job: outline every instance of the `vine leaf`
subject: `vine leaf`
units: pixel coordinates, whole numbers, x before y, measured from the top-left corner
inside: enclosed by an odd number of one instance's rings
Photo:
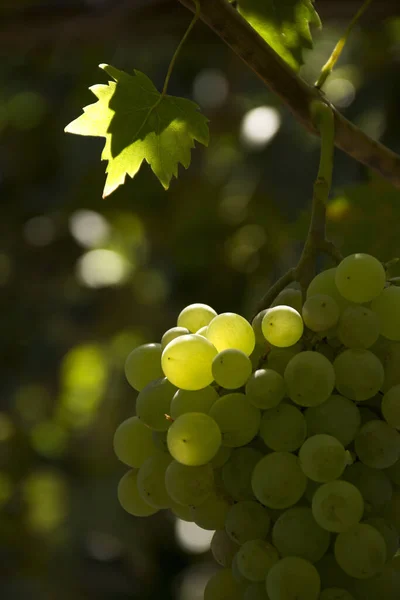
[[[313,5],[314,0],[238,0],[238,10],[249,23],[265,40],[294,70],[298,71],[303,62],[303,50],[313,46],[312,38],[310,30],[310,23],[321,27],[321,21]]]
[[[95,85],[90,88],[99,101],[84,108],[84,113],[65,128],[66,132],[80,135],[105,137],[106,140],[102,155],[102,160],[107,160],[107,177],[103,197],[107,196],[125,182],[126,174],[133,178],[140,168],[143,161],[147,162],[166,190],[173,176],[177,177],[179,162],[188,169],[195,140],[207,146],[209,137],[207,119],[199,111],[199,107],[193,102],[186,99],[160,94],[149,78],[137,70],[132,76],[109,65],[99,65],[103,70],[115,80],[105,85]]]

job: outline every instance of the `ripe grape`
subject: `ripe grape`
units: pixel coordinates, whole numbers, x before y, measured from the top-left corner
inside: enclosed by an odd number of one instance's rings
[[[285,383],[282,375],[271,369],[258,369],[251,375],[246,384],[246,396],[251,403],[258,408],[263,409],[273,408],[279,404],[285,395]]]
[[[252,353],[255,345],[255,335],[253,329],[246,319],[239,315],[234,313],[223,313],[214,318],[208,326],[207,333],[207,339],[214,345],[218,352],[225,350],[230,348],[240,350],[248,356]]]
[[[225,528],[228,535],[233,541],[239,544],[243,544],[247,541],[258,538],[266,539],[271,523],[271,519],[266,508],[255,501],[240,501],[233,505],[229,510],[226,517]]]
[[[398,550],[399,546],[399,536],[393,524],[387,521],[381,517],[371,517],[363,522],[374,527],[382,536],[385,541],[386,547],[386,555],[388,561],[395,555]]]
[[[125,374],[128,381],[131,386],[138,391],[140,391],[153,380],[163,377],[163,372],[161,366],[161,345],[157,343],[151,343],[142,345],[134,349],[128,356],[125,363]]]
[[[379,334],[379,324],[377,315],[367,307],[359,305],[350,305],[341,314],[337,329],[337,335],[340,341],[348,348],[360,348],[365,349],[369,348],[378,340]]]
[[[187,390],[179,389],[175,394],[172,399],[169,412],[170,416],[175,420],[181,415],[190,412],[196,412],[209,413],[211,407],[219,397],[217,391],[212,386],[208,386],[199,390]]]
[[[305,474],[314,481],[324,483],[336,479],[342,474],[345,468],[347,459],[346,452],[343,446],[335,437],[325,434],[317,434],[308,438],[301,447],[299,453],[300,466]]]
[[[385,288],[378,297],[373,300],[371,307],[378,317],[379,326],[381,335],[390,340],[396,341],[400,341],[400,289],[396,286],[392,286]]]
[[[301,506],[290,508],[281,514],[275,523],[272,530],[272,541],[282,557],[289,556],[297,556],[306,559],[311,562],[315,562],[321,559],[328,549],[330,542],[330,533],[319,526],[314,517],[310,508]]]
[[[346,531],[339,533],[336,539],[334,550],[336,559],[340,567],[348,574],[352,577],[361,579],[371,577],[380,571],[384,566],[386,559],[386,545],[382,536],[373,526],[364,524],[358,524]]]
[[[267,592],[271,600],[318,600],[320,591],[320,578],[318,572],[311,562],[299,557],[292,556],[283,558],[272,566],[267,575],[266,582]]]
[[[139,492],[137,482],[138,470],[129,470],[120,480],[118,487],[118,499],[122,507],[129,513],[135,516],[142,517],[153,515],[158,512],[158,508],[151,506],[144,500]]]
[[[298,502],[303,495],[306,489],[307,479],[300,467],[298,458],[289,452],[273,452],[260,460],[254,468],[252,476],[252,485],[255,496],[261,503],[270,508],[282,509],[292,506]]]
[[[364,504],[362,496],[360,492],[353,484],[340,480],[336,480],[323,484],[316,490],[312,500],[312,510],[314,518],[320,526],[328,531],[337,533],[345,531],[360,521],[362,517],[364,509]]]
[[[209,415],[215,420],[219,427],[222,434],[222,443],[227,446],[234,447],[242,446],[248,443],[254,438],[258,431],[261,417],[260,410],[255,407],[249,402],[244,394],[238,393],[232,393],[219,398],[213,405],[210,410]]]
[[[226,518],[229,510],[233,504],[233,500],[225,493],[219,489],[214,489],[204,502],[197,506],[191,508],[192,516],[196,524],[206,530],[212,530],[223,529],[225,524]]]
[[[308,297],[303,306],[302,311],[302,315],[305,325],[311,330],[315,332],[321,332],[330,329],[336,325],[339,319],[340,310],[335,300],[331,297],[325,294],[319,294]]]
[[[282,305],[270,309],[266,312],[262,321],[262,331],[266,340],[274,346],[284,348],[294,345],[302,336],[304,327],[301,315],[294,309],[288,306]]]
[[[335,375],[333,367],[329,360],[317,352],[309,351],[304,351],[293,357],[288,364],[285,370],[284,377],[288,392],[289,397],[296,403],[306,407],[318,405],[327,400],[332,393],[335,381]]]
[[[120,424],[115,432],[113,441],[114,451],[119,460],[125,464],[131,467],[139,468],[148,457],[157,452],[157,448],[153,440],[152,430],[145,425],[138,417],[134,416],[126,420]]]
[[[214,475],[213,470],[210,464],[198,466],[186,466],[174,460],[168,466],[165,475],[165,484],[168,495],[176,502],[185,505],[195,506],[201,504],[210,495],[214,488]]]
[[[357,253],[346,257],[341,262],[336,269],[335,280],[336,285],[339,292],[343,297],[352,302],[359,303],[369,302],[378,296],[384,288],[386,277],[385,271],[380,261],[370,255],[361,253]]]
[[[217,353],[216,348],[204,337],[194,334],[180,336],[171,341],[164,349],[161,358],[162,368],[165,375],[171,383],[182,389],[189,390],[199,390],[209,385],[213,381],[212,368],[212,362]]]
[[[389,467],[396,463],[400,456],[400,434],[385,422],[376,419],[369,421],[362,426],[355,439],[355,450],[360,460],[367,466],[378,469],[384,469]]]
[[[274,546],[268,542],[261,539],[254,539],[245,542],[240,548],[237,554],[237,565],[239,570],[244,577],[250,581],[255,582],[259,582],[264,581],[268,572],[273,565],[279,561],[279,556],[278,552]]]
[[[167,442],[169,451],[173,458],[184,465],[191,466],[198,466],[203,465],[210,461],[216,454],[221,444],[221,432],[216,422],[208,415],[201,413],[190,412],[179,416],[172,424],[168,431]]]
[[[335,267],[323,271],[317,274],[310,283],[306,293],[307,299],[313,296],[322,294],[331,297],[338,304],[340,311],[341,311],[349,305],[349,301],[347,300],[340,294],[335,282],[337,268]]]
[[[171,384],[166,378],[150,382],[139,394],[136,400],[136,414],[142,422],[153,430],[161,432],[165,431],[169,428],[170,424],[165,415],[169,413],[171,401],[176,391],[176,387]]]
[[[260,425],[260,435],[266,445],[274,451],[282,451],[293,452],[299,448],[305,440],[307,431],[306,422],[304,417],[300,410],[294,406],[286,403],[281,403],[275,408],[267,410],[263,413]]]
[[[400,429],[400,385],[397,385],[390,388],[382,398],[382,403],[381,407],[382,413],[388,424],[392,427],[396,429]]]
[[[187,328],[183,327],[173,327],[166,331],[162,337],[161,341],[161,345],[162,351],[168,344],[168,343],[180,336],[190,334],[190,332]]]
[[[346,447],[353,441],[361,424],[361,417],[360,412],[355,403],[341,395],[334,394],[321,404],[307,409],[304,414],[307,426],[308,435],[325,433],[336,438]]]
[[[366,400],[373,397],[380,389],[384,380],[384,370],[382,364],[374,354],[368,350],[362,349],[348,349],[339,354],[333,363],[336,380],[336,389],[343,395],[357,402]]]
[[[236,389],[244,386],[246,382],[249,378],[252,372],[252,365],[250,360],[246,354],[239,350],[235,349],[227,349],[218,353],[213,360],[212,365],[212,372],[214,379],[218,385],[230,390]]]
[[[205,304],[195,303],[184,308],[180,313],[177,320],[177,326],[188,329],[192,333],[196,333],[201,328],[208,325],[217,314],[213,308]]]

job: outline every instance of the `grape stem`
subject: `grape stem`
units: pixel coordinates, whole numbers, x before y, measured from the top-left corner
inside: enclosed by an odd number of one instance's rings
[[[321,150],[318,174],[314,185],[310,225],[301,256],[296,267],[292,268],[273,284],[257,305],[255,315],[262,310],[269,307],[278,294],[290,283],[294,281],[299,282],[304,295],[305,291],[316,272],[316,260],[319,254],[329,255],[337,265],[342,259],[340,252],[326,236],[326,207],[332,183],[335,129],[333,112],[328,103],[322,100],[314,100],[311,106],[311,112],[314,124],[320,133],[321,141]]]

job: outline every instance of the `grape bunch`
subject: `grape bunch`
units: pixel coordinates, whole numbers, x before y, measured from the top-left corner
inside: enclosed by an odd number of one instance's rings
[[[133,350],[126,360],[126,377],[137,392],[136,414],[121,424],[115,433],[114,446],[117,457],[130,468],[119,483],[118,496],[122,507],[134,516],[148,516],[167,508],[177,517],[214,532],[210,549],[220,567],[207,583],[204,600],[398,600],[400,596],[400,553],[398,556],[400,522],[400,288],[387,281],[385,269],[375,257],[361,253],[347,256],[338,266],[319,273],[309,284],[305,297],[294,287],[284,289],[269,308],[260,312],[251,323],[235,313],[218,314],[206,304],[191,304],[178,315],[177,326],[165,332],[160,343],[145,344]]]

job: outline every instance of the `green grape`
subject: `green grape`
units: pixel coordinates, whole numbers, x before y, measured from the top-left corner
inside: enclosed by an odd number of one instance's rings
[[[228,535],[233,541],[239,544],[243,544],[248,541],[259,538],[265,539],[270,529],[271,521],[268,511],[260,503],[253,501],[240,501],[233,505],[229,510],[226,517],[225,528]]]
[[[137,485],[140,496],[150,505],[158,509],[169,508],[170,504],[170,498],[166,489],[165,482],[165,475],[167,468],[171,461],[171,457],[167,454],[158,453],[145,461],[140,468],[137,477]]]
[[[283,305],[269,309],[264,316],[262,323],[262,331],[267,341],[274,346],[282,348],[290,347],[299,341],[303,333],[303,321],[300,314],[294,308]]]
[[[152,381],[163,377],[163,372],[161,366],[161,345],[157,343],[151,343],[142,345],[134,349],[128,356],[125,363],[125,375],[130,385],[139,392],[148,384]]]
[[[176,391],[176,387],[171,384],[167,378],[156,380],[148,384],[139,394],[136,400],[136,414],[143,423],[155,431],[165,431],[170,427],[170,422],[166,417],[170,410],[171,401]]]
[[[221,529],[215,531],[211,541],[211,551],[216,562],[220,565],[226,568],[231,567],[233,559],[239,548],[237,543],[232,540],[227,534],[225,530]]]
[[[152,515],[159,511],[158,509],[150,505],[143,499],[138,490],[137,479],[138,472],[135,470],[129,470],[120,480],[118,487],[118,499],[123,509],[132,515],[139,517],[144,517]]]
[[[165,481],[166,489],[170,497],[176,502],[185,505],[189,505],[193,506],[201,504],[210,495],[214,488],[214,475],[213,470],[210,464],[198,466],[186,466],[174,460],[169,465],[165,474]]]
[[[266,583],[267,592],[271,600],[318,600],[320,591],[320,578],[318,572],[312,563],[300,557],[286,557],[274,564],[267,574]]]
[[[273,527],[272,532],[272,542],[279,552],[282,557],[289,556],[297,556],[312,562],[319,561],[328,549],[330,542],[330,533],[319,526],[315,520],[311,509],[307,507],[294,507],[287,510],[278,518]]]
[[[233,504],[233,500],[225,493],[219,489],[215,489],[202,504],[191,508],[193,520],[200,527],[207,530],[215,530],[224,528],[226,517],[230,508]]]
[[[400,385],[396,385],[391,388],[384,395],[382,399],[381,409],[383,416],[391,427],[398,429],[400,429]]]
[[[285,370],[284,377],[289,396],[295,403],[305,407],[316,406],[327,400],[332,393],[335,381],[335,375],[333,367],[329,360],[317,352],[311,351],[304,351],[293,357],[288,364]]]
[[[214,469],[218,469],[224,466],[229,459],[232,453],[232,448],[225,446],[221,445],[217,453],[213,458],[210,463]]]
[[[199,412],[208,414],[211,407],[219,397],[217,391],[212,386],[208,386],[198,390],[185,390],[181,389],[176,392],[172,399],[169,414],[174,420],[183,414],[190,412]]]
[[[387,504],[382,512],[382,516],[386,519],[393,524],[400,536],[400,490],[394,490],[392,496],[390,503]]]
[[[248,447],[234,449],[229,459],[222,468],[222,481],[225,489],[232,497],[235,501],[246,500],[250,500],[254,499],[251,483],[252,472],[255,466],[263,456],[263,453],[253,448]]]
[[[378,573],[374,576],[366,579],[359,579],[354,581],[354,595],[357,600],[398,600],[400,596],[400,574],[392,570],[389,565],[385,565],[385,567]]]
[[[265,341],[266,341],[262,331],[262,321],[268,309],[264,309],[258,313],[254,318],[252,322],[252,326],[255,336],[256,344],[259,344],[265,346]]]
[[[316,275],[309,285],[306,294],[307,298],[321,294],[326,295],[334,299],[338,305],[341,312],[350,303],[339,292],[336,286],[335,280],[337,268],[335,267],[323,271]]]
[[[366,466],[366,465],[358,461],[352,465],[348,466],[342,476],[344,480],[349,482],[356,486],[362,494],[364,502],[365,510],[366,514],[376,513],[380,513],[386,504],[390,502],[392,495],[392,486],[388,477],[384,471]]]
[[[118,459],[125,464],[131,467],[139,468],[145,460],[158,450],[154,443],[152,435],[152,430],[145,425],[136,416],[127,419],[119,425],[115,432],[113,441],[114,451]]]
[[[337,587],[349,590],[352,590],[354,579],[347,574],[342,569],[337,563],[334,554],[328,551],[314,566],[317,568],[321,581],[321,586],[323,589],[328,588]]]
[[[378,319],[375,313],[367,307],[358,305],[350,305],[341,314],[337,329],[337,335],[342,344],[352,349],[357,348],[366,349],[372,346],[378,340],[379,334],[379,326]]]
[[[330,587],[332,588],[327,588],[321,591],[319,598],[319,600],[355,600],[353,595],[350,594],[346,589],[334,587]]]
[[[253,329],[248,321],[238,314],[232,313],[223,313],[214,318],[208,327],[207,334],[207,339],[217,348],[218,352],[228,349],[234,349],[241,350],[249,357],[255,346],[255,335]]]
[[[362,462],[368,466],[377,469],[384,469],[389,467],[396,463],[400,456],[400,434],[384,421],[378,420],[373,420],[364,424],[359,431],[355,439],[355,451]]]
[[[252,365],[249,357],[240,350],[232,349],[227,349],[219,352],[212,362],[212,372],[214,379],[218,385],[230,390],[239,388],[245,385],[252,372]]]
[[[215,310],[206,304],[196,303],[184,308],[180,313],[177,320],[178,327],[187,328],[190,332],[195,333],[201,328],[208,325],[217,314]]]
[[[382,536],[385,541],[386,547],[386,555],[388,562],[395,555],[399,548],[399,536],[393,524],[387,521],[381,517],[371,517],[363,522],[374,527]]]
[[[286,368],[291,359],[302,351],[303,347],[300,342],[289,348],[272,348],[268,354],[267,367],[283,376]]]
[[[343,570],[352,577],[361,579],[371,577],[380,571],[384,566],[386,559],[386,545],[382,536],[375,528],[370,525],[359,523],[348,530],[340,533],[336,538],[334,550],[336,561]]]
[[[201,327],[196,333],[197,335],[201,335],[202,337],[207,338],[206,332],[207,333],[208,326],[203,326],[205,327]]]
[[[170,502],[170,509],[174,516],[184,521],[189,522],[193,522],[192,512],[191,511],[191,507],[189,506],[180,504],[175,502],[171,499]]]
[[[251,403],[258,408],[263,409],[273,408],[279,404],[285,395],[285,383],[283,377],[277,372],[271,369],[258,369],[251,375],[246,384],[246,396]]]
[[[204,591],[204,600],[242,600],[244,591],[246,588],[246,583],[239,583],[234,578],[231,569],[222,569],[216,572],[208,581]]]
[[[364,509],[364,504],[362,496],[359,490],[352,484],[348,482],[340,480],[335,480],[330,482],[323,484],[315,491],[312,501],[312,511],[315,519],[320,526],[328,531],[339,533],[345,531],[355,525],[361,520]]]
[[[369,302],[378,296],[384,288],[386,278],[386,274],[381,262],[371,255],[361,253],[357,253],[346,257],[341,262],[336,269],[335,280],[336,285],[339,292],[343,297],[352,302],[359,303]]]
[[[361,425],[361,417],[359,409],[354,402],[343,396],[334,394],[329,397],[326,401],[317,406],[308,408],[304,414],[307,426],[308,435],[319,434],[327,434],[336,438],[346,447],[353,441]]]
[[[253,582],[263,582],[268,572],[273,565],[279,561],[279,555],[277,550],[268,542],[261,539],[254,539],[245,542],[240,548],[237,554],[237,565],[239,570],[242,574],[247,579]]]
[[[341,476],[346,466],[347,458],[345,448],[335,437],[325,434],[317,434],[308,438],[303,444],[300,449],[299,454],[300,465],[305,475],[314,481],[322,483],[336,479]]]
[[[296,289],[291,287],[287,287],[279,293],[275,299],[271,304],[271,308],[282,305],[288,306],[293,308],[301,314],[303,302],[302,301],[302,294],[300,289]]]
[[[253,471],[252,478],[252,483],[253,491],[257,499],[264,505],[270,508],[280,509],[287,508],[297,503],[303,495],[306,489],[307,479],[300,467],[298,458],[292,454],[287,452],[273,452],[262,459],[258,462]]]
[[[162,337],[161,341],[161,345],[162,351],[168,344],[168,343],[180,336],[190,334],[190,332],[187,328],[183,327],[174,327],[167,330]]]
[[[267,410],[263,413],[260,425],[260,435],[266,445],[274,451],[283,451],[292,452],[298,449],[304,441],[307,433],[306,422],[304,417],[300,410],[291,404],[282,403],[278,406]]]
[[[217,422],[222,434],[222,443],[227,446],[234,447],[242,446],[248,443],[254,438],[258,431],[261,417],[260,410],[255,407],[249,402],[244,394],[238,393],[232,393],[222,397],[214,403],[210,410],[209,415]]]
[[[396,286],[392,286],[385,288],[377,298],[372,302],[371,307],[377,316],[381,335],[390,340],[395,341],[400,341],[400,289]]]
[[[366,400],[373,397],[380,389],[384,380],[384,370],[382,364],[376,356],[368,350],[362,349],[348,349],[339,354],[333,363],[336,380],[336,387],[339,392],[345,396],[357,402]]]
[[[212,362],[217,353],[216,348],[204,337],[194,334],[180,336],[169,343],[163,351],[161,359],[163,372],[170,381],[179,388],[187,390],[199,390],[209,385],[213,381],[212,368]]]
[[[261,583],[253,583],[249,585],[246,589],[244,593],[243,600],[270,600],[270,599],[266,591],[265,582]]]
[[[186,413],[180,416],[173,422],[168,431],[167,442],[169,451],[173,458],[184,465],[191,466],[199,466],[208,463],[216,454],[221,444],[221,432],[216,422],[209,416],[203,413],[194,413]]]
[[[336,325],[339,319],[340,309],[334,298],[324,294],[319,294],[308,297],[305,302],[302,309],[302,315],[305,325],[311,330],[315,332],[321,332],[330,329]]]
[[[400,487],[400,460],[396,461],[393,465],[383,471],[388,476],[391,481],[396,487]]]

